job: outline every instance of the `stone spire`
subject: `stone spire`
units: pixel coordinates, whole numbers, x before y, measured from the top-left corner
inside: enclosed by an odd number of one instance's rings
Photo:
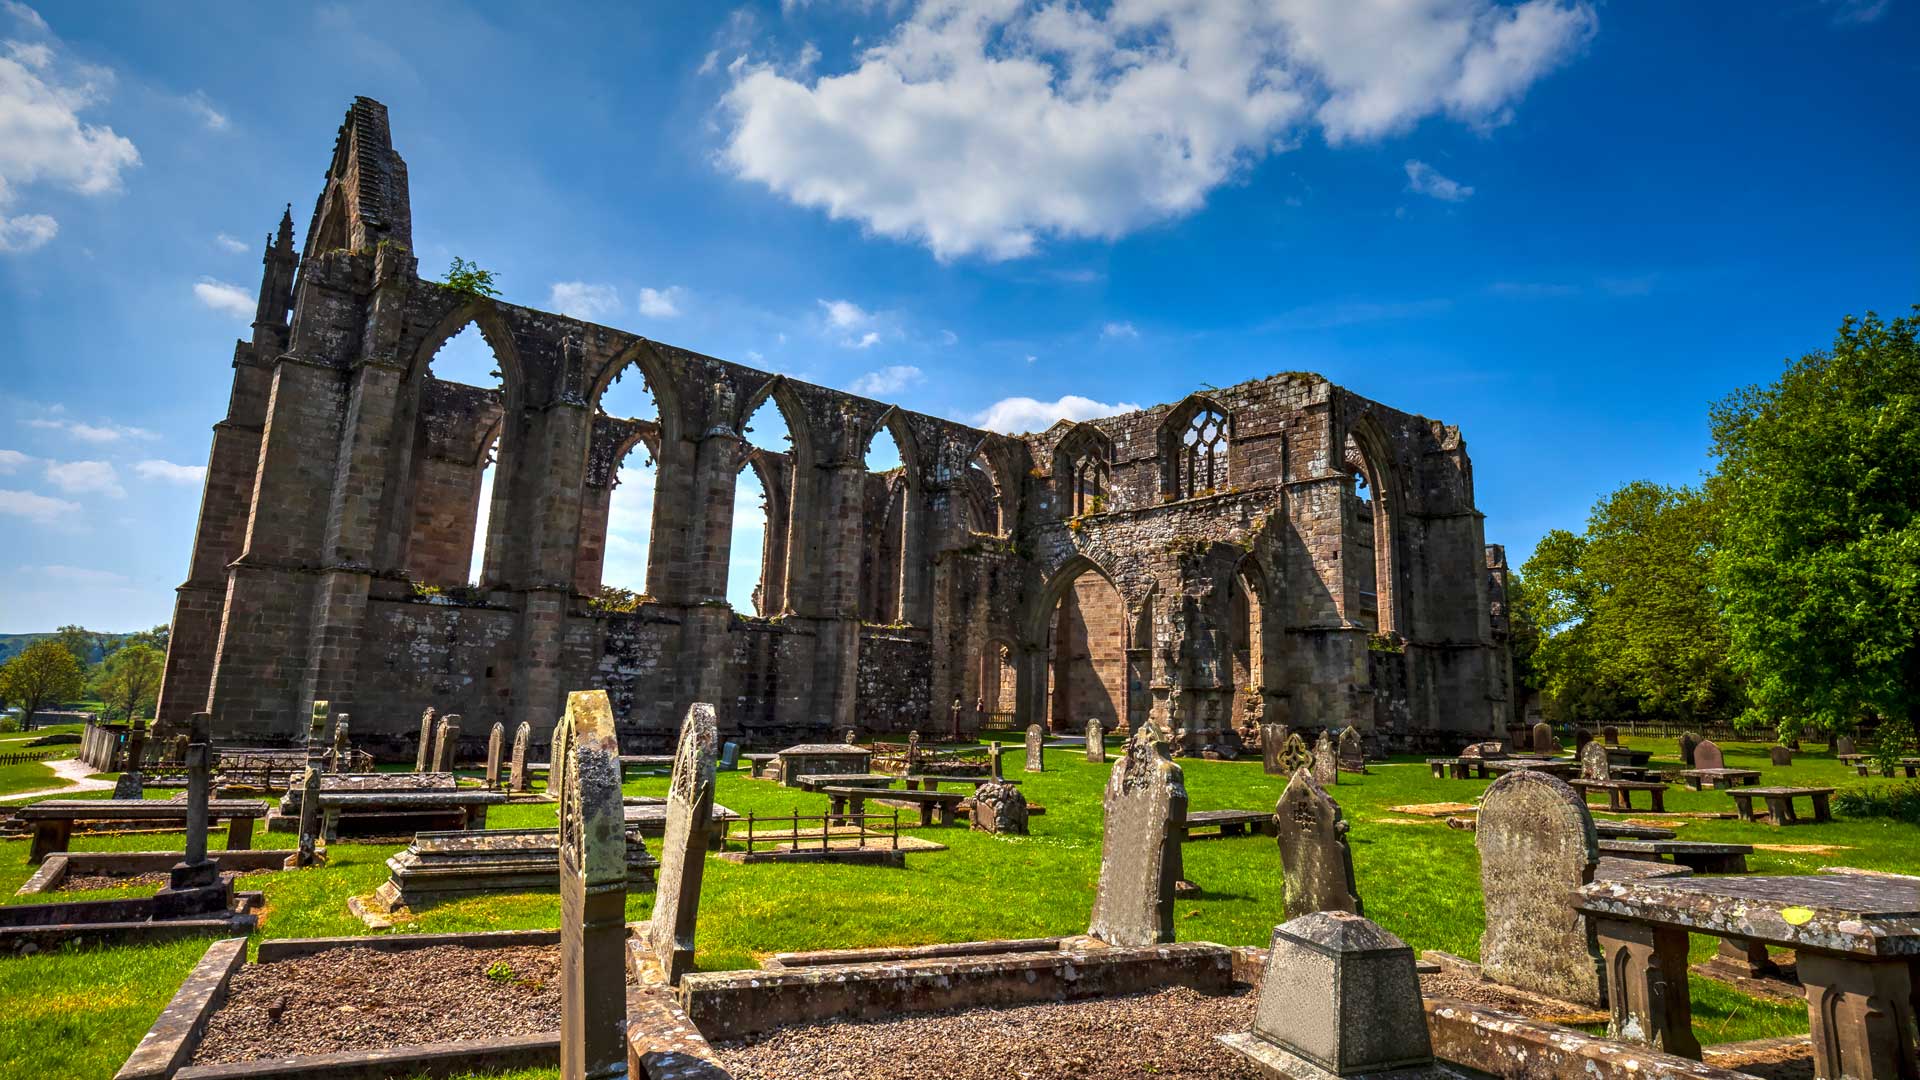
[[[289,204],[284,212],[277,234],[268,238],[263,256],[264,269],[253,327],[253,342],[258,347],[285,349],[288,337],[288,319],[292,308],[294,279],[298,264],[293,245],[293,224]]]

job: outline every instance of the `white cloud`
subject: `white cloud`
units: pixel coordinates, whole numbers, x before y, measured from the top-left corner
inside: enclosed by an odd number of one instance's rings
[[[1479,0],[1137,0],[1096,11],[1064,0],[927,0],[844,72],[810,81],[765,62],[739,62],[721,104],[728,130],[722,160],[736,175],[884,236],[924,243],[941,259],[976,254],[1000,260],[1031,254],[1044,236],[1110,238],[1201,207],[1209,193],[1264,155],[1286,149],[1316,126],[1330,142],[1377,139],[1439,114],[1482,127],[1502,124],[1533,82],[1568,59],[1594,31],[1598,21],[1587,0],[1533,0],[1505,5]]]
[[[0,209],[14,202],[22,188],[38,183],[91,196],[119,190],[122,171],[139,165],[139,154],[133,143],[106,126],[82,122],[80,113],[105,101],[114,79],[110,70],[68,59],[40,15],[27,5],[7,0],[2,9],[27,36],[45,39],[33,41],[7,38],[0,59]],[[26,253],[42,247],[58,234],[58,221],[41,212],[0,216],[0,253]]]
[[[244,241],[224,233],[218,233],[215,238],[215,244],[223,250],[236,254],[245,254],[249,249],[249,245]]]
[[[154,432],[142,428],[105,421],[99,424],[91,424],[64,418],[36,418],[25,421],[28,427],[62,431],[84,442],[103,444],[131,438],[147,439],[157,437]],[[64,412],[64,407],[54,406],[50,411],[57,413]]]
[[[1029,397],[1013,397],[1002,399],[976,415],[973,422],[976,427],[1011,434],[1044,430],[1060,419],[1080,421],[1140,410],[1142,406],[1132,403],[1105,403],[1081,396],[1068,394],[1052,402],[1045,402]]]
[[[25,491],[0,489],[0,514],[8,514],[24,518],[38,524],[50,524],[65,516],[79,513],[82,508],[78,503]]]
[[[110,571],[54,564],[36,567],[21,567],[22,573],[29,575],[37,575],[81,585],[101,587],[126,587],[132,585],[132,579],[122,574]]]
[[[32,459],[19,451],[9,450],[0,450],[0,474],[11,474],[15,472],[23,465],[29,463]]]
[[[853,382],[850,388],[851,392],[868,397],[879,398],[898,393],[923,381],[925,377],[921,369],[910,365],[894,365],[863,374]]]
[[[664,289],[642,287],[640,291],[639,306],[640,313],[644,316],[652,318],[673,318],[680,314],[679,304],[686,291],[678,286],[671,286]]]
[[[206,470],[205,466],[179,464],[160,459],[147,459],[139,462],[134,466],[135,473],[144,479],[183,484],[198,485],[204,481]]]
[[[44,472],[47,480],[67,494],[99,494],[121,499],[126,493],[120,482],[115,468],[109,461],[90,461],[51,462],[46,465]]]
[[[214,311],[236,317],[249,319],[256,314],[257,306],[255,298],[251,296],[240,286],[210,278],[203,278],[193,285],[193,293],[203,305]]]
[[[57,220],[45,214],[26,214],[9,217],[0,213],[0,253],[15,254],[30,253],[46,245],[58,234]]]
[[[590,321],[618,313],[622,307],[616,286],[573,281],[554,283],[550,288],[548,306],[552,311]]]
[[[850,339],[842,343],[848,347],[858,349],[866,349],[880,342],[880,334],[876,331],[868,331],[856,339]]]
[[[871,323],[873,317],[856,304],[845,300],[830,300],[822,299],[817,302],[824,308],[829,325],[839,329],[851,330]]]
[[[181,99],[186,108],[199,118],[206,128],[213,131],[221,131],[229,128],[229,119],[224,113],[214,106],[211,100],[204,91],[197,90]]]
[[[1474,194],[1474,188],[1460,183],[1441,174],[1425,163],[1417,160],[1407,160],[1404,166],[1408,181],[1406,190],[1447,202],[1463,201]]]
[[[1136,339],[1140,334],[1131,322],[1126,322],[1108,322],[1102,328],[1100,336],[1104,340]]]

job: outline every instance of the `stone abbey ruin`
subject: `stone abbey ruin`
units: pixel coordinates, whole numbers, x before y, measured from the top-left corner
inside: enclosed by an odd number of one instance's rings
[[[1151,716],[1184,754],[1233,753],[1257,723],[1360,732],[1378,749],[1455,748],[1511,722],[1502,549],[1485,544],[1466,445],[1458,429],[1360,397],[1309,373],[1282,373],[1127,414],[1007,436],[421,279],[413,252],[407,166],[393,147],[385,106],[361,97],[348,111],[299,255],[289,212],[268,245],[253,335],[235,346],[233,396],[215,430],[191,566],[178,594],[159,716],[166,728],[208,711],[222,741],[294,745],[316,698],[352,713],[355,739],[386,756],[409,752],[422,707],[464,715],[467,733],[528,722],[544,745],[571,689],[607,689],[628,752],[669,747],[691,702],[716,702],[722,736],[752,746],[817,741],[847,727],[873,732],[1045,726],[1130,731]],[[622,462],[639,449],[657,465],[645,602],[628,612],[599,605],[610,501]],[[756,613],[726,603],[735,485],[752,468],[766,492],[766,531]],[[497,389],[438,380],[429,368],[441,345],[475,325],[498,360]],[[644,380],[659,416],[623,418],[600,409],[602,392],[621,377]],[[791,435],[789,452],[757,449],[742,436],[750,417],[771,400]],[[865,451],[883,429],[899,448],[901,467],[870,472]],[[484,536],[476,536],[482,471],[495,468]]]

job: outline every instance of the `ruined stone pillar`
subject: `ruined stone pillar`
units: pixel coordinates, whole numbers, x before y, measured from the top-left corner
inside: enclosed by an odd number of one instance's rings
[[[489,531],[503,537],[503,543],[489,545],[489,563],[496,548],[501,549],[500,583],[521,591],[520,639],[513,672],[514,717],[547,731],[558,721],[566,689],[561,684],[567,612],[572,592],[591,417],[583,402],[557,400],[544,409],[506,418],[505,424],[523,423],[522,437],[509,447],[520,459],[510,464],[513,476],[505,506],[497,496]]]

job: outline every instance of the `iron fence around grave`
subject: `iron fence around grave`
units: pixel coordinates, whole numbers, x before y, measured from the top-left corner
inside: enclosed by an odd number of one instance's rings
[[[802,851],[800,827],[802,823],[820,822],[820,851],[831,851],[831,842],[836,838],[831,831],[831,824],[854,824],[856,828],[852,837],[843,834],[836,839],[855,839],[855,850],[864,850],[868,845],[869,835],[868,820],[885,823],[887,831],[872,836],[873,846],[877,849],[885,839],[888,850],[898,850],[900,810],[894,809],[889,814],[871,813],[850,813],[811,815],[799,815],[796,811],[784,816],[759,816],[752,812],[745,817],[746,832],[729,832],[726,839],[730,843],[743,843],[747,854],[752,854],[756,844],[773,847],[789,844],[794,851]],[[785,825],[788,830],[783,833],[755,833],[756,825],[762,828],[776,824]],[[806,838],[810,850],[813,837],[809,834]]]

